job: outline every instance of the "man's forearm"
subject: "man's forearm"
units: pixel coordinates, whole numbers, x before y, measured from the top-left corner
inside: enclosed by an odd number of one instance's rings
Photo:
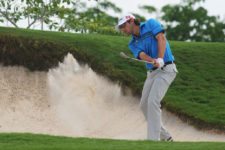
[[[158,58],[162,58],[163,60],[164,56],[164,55],[166,47],[166,39],[163,33],[159,33],[156,37],[158,41]],[[142,51],[139,55],[139,58],[146,61],[151,62],[157,63],[155,62],[158,60],[156,60],[145,53],[143,52]],[[154,66],[159,67],[160,65],[158,64],[157,66],[157,64]],[[164,62],[161,63],[163,63],[162,65],[163,67]]]
[[[143,52],[142,51],[139,55],[139,58],[146,61],[151,62],[155,62],[155,60],[145,53]]]
[[[158,41],[158,58],[164,58],[164,55],[166,47],[166,39],[163,33],[161,33],[156,37]]]

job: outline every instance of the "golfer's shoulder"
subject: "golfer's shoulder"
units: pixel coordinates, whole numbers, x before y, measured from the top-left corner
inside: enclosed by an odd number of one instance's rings
[[[151,18],[146,21],[145,22],[146,25],[148,26],[152,26],[159,25],[161,23],[159,21],[153,18]]]

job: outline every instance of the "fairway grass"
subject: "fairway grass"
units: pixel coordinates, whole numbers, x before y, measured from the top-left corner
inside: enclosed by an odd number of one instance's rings
[[[102,139],[80,138],[73,138],[57,136],[53,136],[36,134],[31,134],[5,133],[0,133],[0,149],[3,150],[224,150],[225,146],[225,143],[213,142],[163,142],[141,141],[136,140],[131,141],[127,140],[118,140]]]

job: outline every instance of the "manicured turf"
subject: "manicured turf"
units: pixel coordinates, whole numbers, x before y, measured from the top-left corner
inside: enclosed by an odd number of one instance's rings
[[[161,142],[141,141],[116,140],[102,139],[79,138],[74,138],[62,137],[43,135],[27,134],[0,134],[0,149],[3,150],[224,150],[225,143],[213,142]]]
[[[182,116],[190,121],[194,124],[199,127],[220,129],[225,131],[225,55],[225,43],[204,43],[170,42],[170,43],[175,56],[179,74],[169,90],[163,102],[166,108]],[[10,35],[21,38],[29,38],[37,40],[41,39],[47,41],[51,41],[56,43],[60,43],[71,46],[77,49],[78,52],[84,54],[86,62],[97,72],[130,88],[134,94],[140,95],[145,78],[146,72],[144,64],[125,60],[119,56],[119,52],[123,51],[131,55],[127,45],[129,41],[129,37],[114,36],[110,36],[95,34],[88,35],[67,33],[37,31],[33,30],[25,30],[10,28],[6,28],[0,27],[0,37],[6,35]],[[1,57],[5,57],[3,52]],[[29,54],[32,58],[32,53]]]

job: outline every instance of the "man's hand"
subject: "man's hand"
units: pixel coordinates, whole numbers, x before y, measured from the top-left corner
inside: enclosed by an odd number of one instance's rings
[[[164,60],[162,58],[158,58],[154,60],[154,66],[158,68],[160,68],[164,66]]]

